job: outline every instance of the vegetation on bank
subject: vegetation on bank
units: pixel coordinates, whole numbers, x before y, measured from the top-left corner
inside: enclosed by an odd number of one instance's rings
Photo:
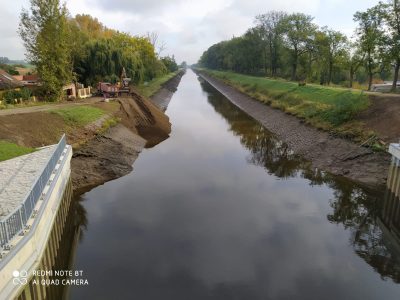
[[[0,161],[8,160],[9,159],[34,152],[36,150],[33,148],[25,147],[6,141],[1,141],[0,139]]]
[[[324,130],[331,131],[339,135],[353,139],[356,141],[363,141],[369,138],[374,132],[364,130],[362,124],[354,119],[357,114],[368,108],[370,102],[367,95],[362,92],[341,88],[326,87],[318,85],[309,85],[301,86],[297,83],[288,81],[245,75],[231,72],[200,69],[210,75],[219,79],[256,99],[274,107],[301,118],[311,125]]]
[[[174,71],[178,68],[173,56],[160,57],[160,52],[164,47],[159,45],[157,33],[145,36],[134,36],[108,28],[96,19],[88,15],[77,15],[72,18],[65,5],[59,0],[52,1],[38,0],[30,0],[30,10],[23,9],[21,14],[19,32],[26,48],[27,58],[35,67],[42,83],[36,94],[46,101],[56,101],[61,99],[63,95],[62,87],[74,81],[94,86],[100,81],[105,81],[113,83],[119,81],[123,68],[133,84],[139,84]]]
[[[164,75],[153,79],[153,80],[146,82],[145,82],[141,84],[136,87],[138,91],[141,95],[146,97],[150,97],[154,94],[160,89],[163,84],[178,74],[179,70],[176,71],[171,73],[169,73]]]
[[[62,117],[66,123],[71,126],[84,126],[90,123],[95,121],[104,115],[106,113],[102,109],[90,106],[74,106],[70,107],[52,110],[51,112],[56,114]]]
[[[220,42],[210,47],[204,52],[199,61],[199,66],[213,69],[230,71],[247,74],[268,76],[317,83],[323,85],[333,84],[352,87],[355,82],[358,86],[367,83],[369,91],[374,82],[379,83],[386,81],[392,81],[392,91],[396,91],[396,84],[399,78],[400,62],[400,5],[398,0],[386,0],[363,12],[356,12],[353,19],[356,23],[355,41],[349,40],[345,34],[327,27],[319,27],[313,20],[312,16],[301,13],[288,14],[284,12],[272,11],[255,17],[255,26],[247,30],[244,35]]]

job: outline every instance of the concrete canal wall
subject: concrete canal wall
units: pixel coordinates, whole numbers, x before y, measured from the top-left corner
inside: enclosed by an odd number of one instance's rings
[[[68,183],[70,187],[70,163],[72,155],[72,150],[71,146],[65,144],[65,138],[62,145],[61,141],[55,150],[42,174],[48,173],[48,180],[38,185],[37,182],[33,187],[40,186],[40,199],[35,199],[35,204],[31,214],[27,216],[25,223],[23,216],[32,200],[25,201],[21,198],[21,207],[17,207],[15,211],[21,216],[21,221],[13,219],[13,215],[9,215],[4,217],[0,220],[2,225],[1,238],[3,242],[0,263],[0,299],[13,299],[18,297],[24,290],[32,277],[33,271],[45,266],[41,263],[50,242],[53,253],[56,248],[52,234],[57,236],[56,240],[59,240],[60,234],[59,226],[60,222],[55,220],[66,214],[61,205],[64,199],[71,199],[71,188],[67,189]],[[41,294],[41,299],[45,299],[41,286],[36,286],[37,291],[32,290],[29,295],[36,294],[23,299],[38,299],[37,296]],[[9,236],[10,228],[17,227],[24,222],[22,231],[15,230],[16,234],[13,236]],[[50,174],[47,167],[55,165]],[[51,160],[55,160],[53,164]],[[7,243],[4,244],[5,239]]]

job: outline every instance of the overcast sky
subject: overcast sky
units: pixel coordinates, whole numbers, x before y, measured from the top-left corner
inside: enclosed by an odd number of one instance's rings
[[[97,18],[108,27],[136,35],[142,35],[149,31],[156,31],[167,46],[162,55],[174,54],[178,62],[185,60],[190,63],[195,63],[204,50],[216,42],[243,34],[253,24],[254,16],[272,10],[282,10],[288,12],[301,12],[309,14],[315,17],[315,22],[321,26],[327,25],[333,29],[340,30],[351,36],[354,30],[353,14],[359,10],[364,10],[378,3],[378,0],[200,0],[196,1],[192,0],[66,0],[67,6],[72,16],[81,13],[89,14]],[[0,9],[1,13],[0,24],[0,56],[5,56],[11,59],[24,59],[24,49],[17,32],[21,7],[29,8],[29,0],[1,0]]]

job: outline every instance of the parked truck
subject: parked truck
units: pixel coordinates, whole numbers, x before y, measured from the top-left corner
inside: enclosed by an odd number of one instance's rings
[[[119,93],[119,87],[110,83],[106,82],[99,82],[97,88],[99,96],[100,95],[102,95],[106,97],[117,97]]]

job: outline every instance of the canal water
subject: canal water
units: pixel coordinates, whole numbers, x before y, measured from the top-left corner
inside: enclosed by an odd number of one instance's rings
[[[85,212],[86,228],[82,233],[76,250],[75,269],[83,271],[83,277],[89,281],[89,286],[74,286],[69,291],[69,299],[171,299],[175,300],[218,299],[400,299],[400,266],[397,245],[391,228],[384,227],[382,214],[385,201],[385,191],[369,192],[347,181],[310,168],[308,163],[292,153],[288,147],[260,125],[237,108],[208,84],[201,81],[192,71],[188,70],[172,99],[166,112],[172,124],[171,137],[153,148],[143,151],[135,163],[131,174],[98,187],[79,198]]]

